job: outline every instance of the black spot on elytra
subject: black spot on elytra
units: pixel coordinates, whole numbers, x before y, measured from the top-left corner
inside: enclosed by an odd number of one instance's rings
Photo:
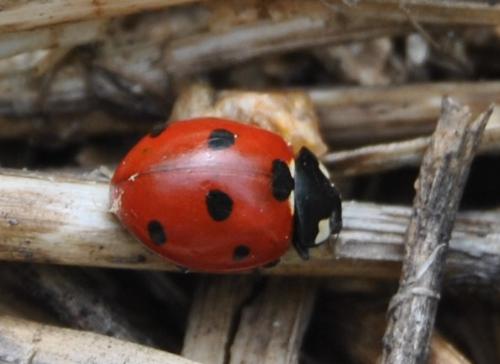
[[[250,254],[250,249],[248,246],[244,245],[237,245],[239,246],[235,247],[233,254],[233,258],[235,261],[239,261],[243,260],[249,256]]]
[[[160,124],[159,124],[155,126],[154,126],[149,135],[150,135],[150,137],[154,138],[158,136],[166,129],[167,125],[164,123]]]
[[[227,130],[223,129],[216,129],[211,132],[208,139],[208,144],[209,148],[214,150],[225,149],[231,147],[235,142],[235,135],[231,132]]]
[[[281,160],[273,160],[272,167],[272,191],[273,195],[277,200],[282,201],[286,200],[289,196],[294,187],[294,181],[291,175],[289,168],[287,164]]]
[[[222,191],[218,190],[210,190],[206,196],[206,203],[208,211],[211,217],[216,221],[222,221],[228,218],[232,211],[233,206],[233,202],[231,198],[227,194]]]
[[[156,220],[153,220],[149,222],[147,227],[150,238],[155,244],[160,245],[161,245],[167,242],[167,237],[163,227],[161,223]]]

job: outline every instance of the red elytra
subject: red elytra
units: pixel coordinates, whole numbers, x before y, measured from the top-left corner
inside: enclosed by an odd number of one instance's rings
[[[277,260],[287,251],[292,241],[293,227],[293,178],[289,168],[293,161],[293,152],[281,137],[266,130],[232,121],[214,118],[204,118],[173,123],[157,135],[146,136],[131,150],[118,167],[111,181],[111,196],[114,212],[125,227],[148,247],[177,265],[191,270],[213,272],[241,271],[262,266]]]

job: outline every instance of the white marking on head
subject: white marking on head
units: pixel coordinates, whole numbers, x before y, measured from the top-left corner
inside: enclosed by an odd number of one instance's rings
[[[323,242],[329,238],[331,234],[330,224],[330,220],[331,219],[327,218],[322,220],[318,223],[318,233],[315,239],[315,244],[319,244]]]

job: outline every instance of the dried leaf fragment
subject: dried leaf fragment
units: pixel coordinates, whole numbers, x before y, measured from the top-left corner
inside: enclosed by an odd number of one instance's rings
[[[171,120],[179,120],[197,117],[208,116],[229,118],[263,128],[277,133],[290,143],[296,153],[303,145],[318,155],[325,153],[327,148],[320,135],[318,125],[318,119],[312,103],[307,94],[300,91],[272,92],[237,91],[226,91],[216,92],[208,86],[203,84],[195,84],[186,88],[181,94],[176,102],[172,113]]]

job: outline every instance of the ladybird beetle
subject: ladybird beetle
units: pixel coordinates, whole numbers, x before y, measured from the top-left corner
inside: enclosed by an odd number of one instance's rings
[[[290,146],[278,135],[266,130],[229,120],[214,118],[202,118],[173,123],[163,130],[158,130],[143,138],[128,154],[119,165],[111,181],[112,209],[125,228],[151,249],[177,265],[188,270],[212,272],[232,272],[270,265],[278,261],[292,243],[302,258],[307,259],[309,248],[327,240],[332,233],[337,233],[341,227],[341,205],[339,193],[330,181],[326,170],[308,149],[302,148],[295,159]]]

